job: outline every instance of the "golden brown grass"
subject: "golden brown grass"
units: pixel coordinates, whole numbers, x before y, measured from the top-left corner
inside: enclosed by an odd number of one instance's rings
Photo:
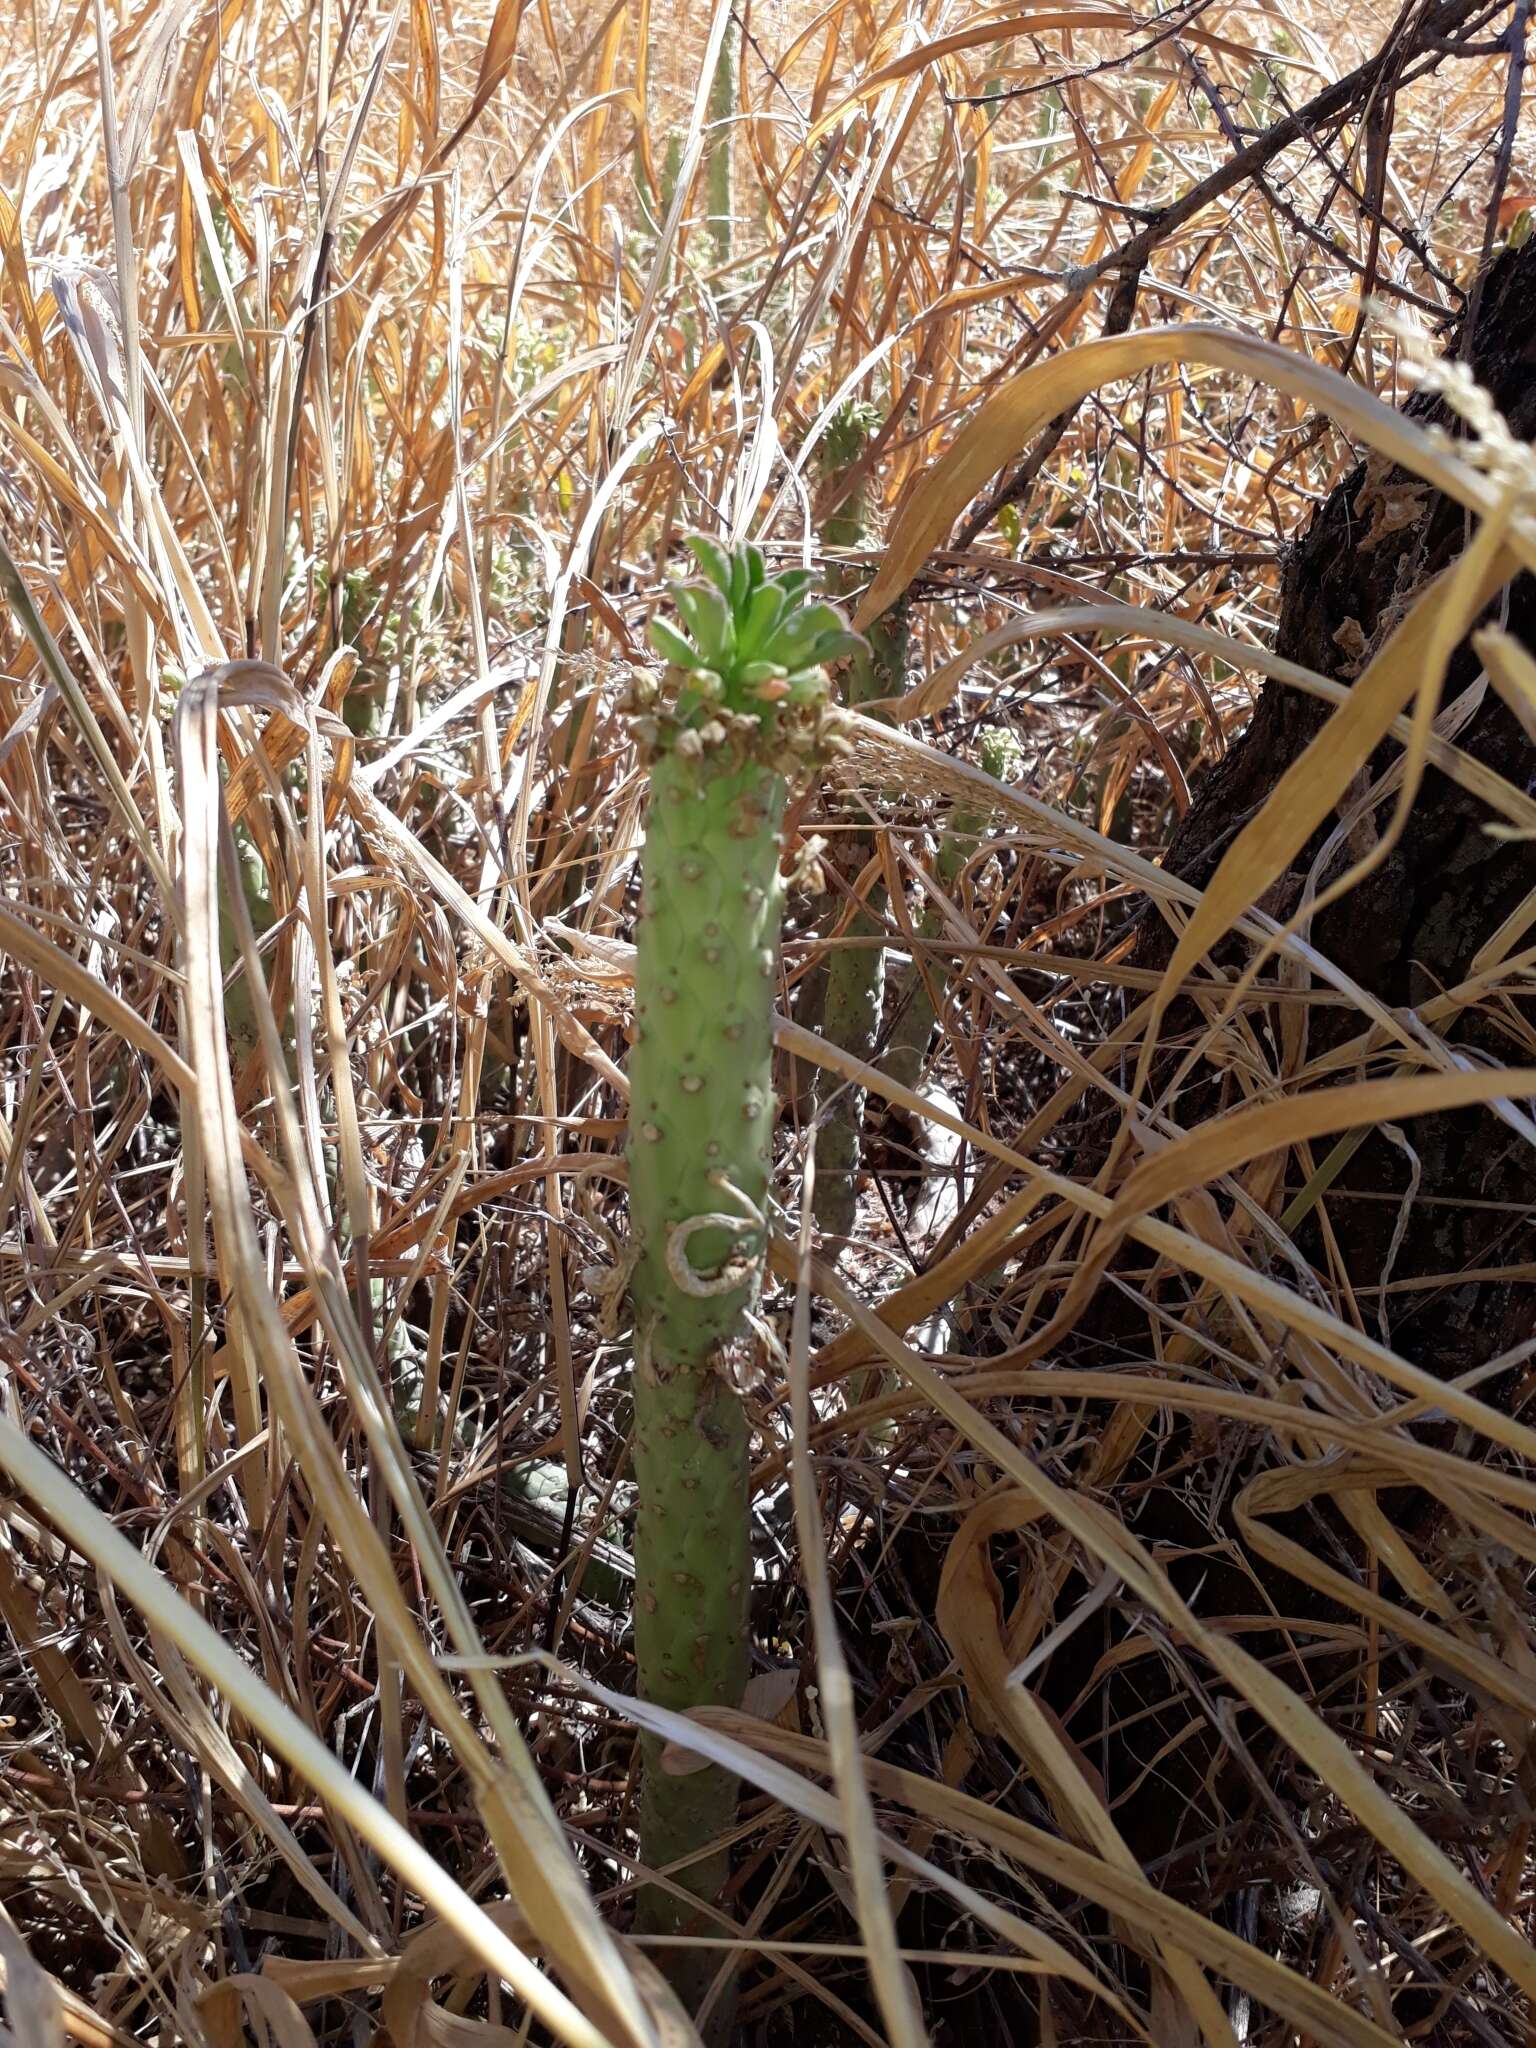
[[[942,1041],[904,1108],[840,1267],[794,1244],[806,1133],[785,1119],[774,1314],[787,1350],[753,1389],[762,1582],[753,1712],[662,1729],[748,1783],[720,1963],[742,1970],[742,2038],[1385,2043],[1404,1980],[1430,1987],[1428,2040],[1529,2038],[1531,1426],[1398,1354],[1343,1272],[1294,1250],[1334,1137],[1450,1102],[1485,1104],[1530,1144],[1530,957],[1510,930],[1469,983],[1405,1022],[1255,907],[1383,738],[1476,785],[1505,829],[1532,831],[1532,802],[1432,731],[1442,661],[1490,591],[1536,559],[1529,456],[1491,441],[1447,451],[1401,420],[1405,343],[1366,305],[1447,321],[1531,179],[1529,138],[1496,151],[1508,56],[1416,57],[1169,231],[1162,214],[1284,115],[1416,29],[1326,0],[1286,9],[752,7],[744,12],[729,258],[705,219],[708,82],[727,14],[645,1],[79,7],[27,4],[0,23],[0,1384],[0,1974],[16,2039],[144,2040],[671,2042],[688,2029],[626,1927],[633,1729],[626,1595],[622,1131],[629,897],[642,792],[614,708],[677,535],[702,524],[816,555],[815,436],[846,394],[881,408],[866,463],[887,526],[867,610],[914,586],[916,670],[896,728],[860,725],[841,777],[875,820],[893,946],[939,901]],[[1154,864],[1195,776],[1244,720],[1271,655],[1278,555],[1362,447],[1388,451],[1469,507],[1470,554],[1345,692],[1325,743],[1228,849],[1204,896]],[[1144,1870],[1096,1790],[1094,1699],[1063,1719],[1033,1682],[1056,1648],[1113,1602],[1125,1664],[1152,1659],[1235,1756],[1267,1725],[1289,1770],[1246,1890]],[[1311,1699],[1185,1598],[1132,1524],[1165,1447],[1188,1496],[1233,1490],[1257,1617],[1276,1560],[1339,1605],[1317,1640],[1345,1653]],[[1209,1127],[1143,1098],[1161,1018],[1192,992],[1238,1107]],[[1125,1238],[1144,1249],[1145,1353],[1097,1371],[1057,1349]],[[1357,1006],[1361,1055],[1318,1071],[1278,1057],[1266,1004]],[[1439,1499],[1483,1568],[1481,1601],[1442,1586],[1390,1506],[1411,1485]],[[1272,1517],[1329,1494],[1353,1525],[1354,1569],[1287,1552]],[[994,821],[950,895],[933,880],[932,838],[956,800]],[[1119,921],[1145,893],[1181,934],[1166,974],[1127,965]],[[1445,1035],[1468,1005],[1498,1006],[1509,1069],[1466,1069]],[[1060,1141],[1084,1102],[1110,1113],[1112,1170],[1076,1176]],[[901,1215],[923,1126],[944,1135],[950,1196]],[[970,763],[983,722],[1014,730],[1028,773],[1005,791]],[[956,530],[1034,444],[1034,488],[961,543]],[[801,893],[790,979],[836,938]],[[847,1073],[847,1059],[786,1018],[785,1055]],[[1117,263],[1135,235],[1147,244],[1130,331]],[[1203,965],[1229,932],[1249,947],[1241,984]],[[1495,681],[1529,706],[1519,654],[1493,649]],[[1486,44],[1510,17],[1465,9],[1456,30]]]

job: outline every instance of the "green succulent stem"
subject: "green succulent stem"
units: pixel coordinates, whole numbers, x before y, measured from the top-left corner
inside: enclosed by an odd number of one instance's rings
[[[658,620],[651,641],[670,663],[664,686],[636,677],[633,726],[651,761],[650,805],[641,865],[628,1143],[634,1305],[635,1645],[639,1690],[648,1701],[678,1711],[740,1702],[748,1671],[751,1576],[748,1423],[738,1386],[753,1347],[748,1315],[762,1283],[773,1126],[773,1023],[783,899],[779,851],[790,778],[828,745],[824,661],[858,646],[833,607],[800,603],[809,579],[801,571],[770,579],[755,548],[732,554],[693,540],[705,581],[674,592],[688,634]],[[640,1854],[652,1869],[675,1865],[674,1890],[645,1886],[636,1905],[639,1928],[650,1933],[707,1933],[713,1920],[689,1900],[718,1901],[727,1880],[737,1781],[719,1768],[669,1772],[658,1742],[641,1742]],[[662,1951],[677,1992],[695,2009],[719,1964],[707,1950]]]
[[[746,1512],[748,1425],[732,1376],[731,1348],[758,1281],[764,1233],[752,1219],[766,1201],[772,1120],[772,1004],[782,897],[777,873],[784,780],[753,759],[726,770],[671,754],[654,764],[636,961],[636,1037],[630,1064],[630,1192],[636,1244],[635,1298],[636,1657],[646,1698],[671,1709],[738,1704],[746,1678],[750,1561]],[[716,1768],[670,1777],[660,1768],[658,1744],[644,1743],[641,1833],[646,1862],[664,1866],[727,1834],[735,1814],[736,1780]],[[678,1900],[654,1886],[641,1899],[648,1932],[702,1931]],[[678,1882],[702,1898],[719,1897],[728,1869],[728,1853],[718,1850],[679,1873]],[[711,1215],[735,1218],[731,1226],[697,1226]]]

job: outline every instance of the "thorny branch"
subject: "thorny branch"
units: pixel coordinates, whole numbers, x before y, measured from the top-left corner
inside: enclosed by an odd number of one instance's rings
[[[1069,277],[1064,293],[1033,340],[1031,355],[1038,355],[1049,337],[1105,278],[1118,276],[1103,328],[1105,336],[1126,332],[1134,315],[1137,293],[1149,259],[1164,242],[1211,204],[1246,181],[1257,181],[1270,199],[1277,199],[1262,175],[1272,161],[1299,140],[1316,144],[1317,132],[1368,110],[1368,169],[1363,203],[1371,221],[1371,246],[1363,267],[1362,322],[1367,292],[1379,282],[1377,266],[1386,157],[1390,142],[1390,106],[1415,58],[1423,58],[1417,78],[1448,58],[1474,54],[1479,45],[1457,39],[1459,30],[1469,37],[1490,18],[1486,0],[1446,0],[1432,8],[1413,0],[1374,56],[1266,129],[1178,199],[1157,211],[1127,243]],[[1052,420],[1023,459],[958,528],[956,545],[970,547],[1004,507],[1023,502],[1080,408],[1076,404]],[[1518,0],[1505,40],[1511,51],[1510,81],[1483,252],[1485,266],[1512,153],[1530,0]],[[1239,131],[1196,60],[1179,46],[1231,143],[1239,144]]]

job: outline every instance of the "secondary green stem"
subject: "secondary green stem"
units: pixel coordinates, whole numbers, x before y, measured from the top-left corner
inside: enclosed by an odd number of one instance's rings
[[[841,935],[868,943],[837,947],[828,957],[820,993],[820,1033],[831,1043],[868,1064],[878,1042],[884,991],[885,965],[880,914],[886,891],[876,880]],[[814,1204],[818,1227],[829,1238],[846,1238],[854,1225],[863,1145],[864,1090],[824,1075],[825,1088],[832,1090],[818,1126]],[[868,645],[851,656],[845,681],[846,702],[855,706],[899,692],[906,656],[905,610],[898,606],[874,627]],[[874,407],[855,403],[846,408],[825,437],[822,468],[829,478],[839,477],[861,454],[879,419]],[[829,823],[837,827],[828,858],[845,881],[855,883],[871,858],[872,842],[851,805],[829,807]],[[867,479],[860,479],[826,524],[824,537],[831,546],[856,550],[866,545],[869,514]],[[855,579],[843,571],[832,578],[836,595]],[[833,895],[830,906],[838,916],[843,898]]]
[[[945,971],[922,958],[921,941],[937,939],[945,929],[945,915],[937,904],[928,901],[915,928],[919,944],[893,995],[893,1023],[881,1070],[906,1089],[918,1088],[938,1011],[931,976]],[[940,840],[935,861],[936,879],[948,894],[974,852],[978,835],[987,827],[989,813],[958,806]],[[981,765],[992,778],[1004,781],[1017,772],[1021,755],[1017,743],[1005,729],[985,727],[980,736]]]

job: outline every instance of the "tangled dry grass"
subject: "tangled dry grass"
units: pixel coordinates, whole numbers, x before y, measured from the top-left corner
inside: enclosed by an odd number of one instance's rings
[[[1494,918],[1466,982],[1384,1005],[1271,892],[1336,806],[1365,865],[1428,764],[1466,780],[1516,850],[1534,827],[1529,795],[1430,727],[1455,641],[1536,548],[1530,457],[1492,422],[1454,447],[1401,420],[1412,327],[1450,335],[1531,193],[1531,140],[1518,126],[1526,4],[979,7],[482,3],[27,5],[5,19],[0,130],[0,1382],[0,1961],[18,2041],[664,2042],[683,2025],[625,1921],[633,1880],[622,1168],[629,917],[642,786],[614,707],[683,530],[748,531],[912,612],[909,691],[794,819],[797,841],[857,819],[874,854],[823,895],[800,889],[786,959],[781,1195],[795,1214],[813,1068],[868,1086],[867,1177],[851,1242],[823,1248],[806,1323],[786,1222],[770,1301],[791,1357],[753,1386],[759,1579],[750,1711],[670,1732],[739,1768],[749,1788],[719,1953],[743,2040],[905,2040],[888,1972],[910,1971],[931,2040],[1514,2044],[1532,2038],[1532,1454],[1522,1340],[1445,1385],[1386,1266],[1352,1271],[1332,1188],[1359,1133],[1461,1105],[1529,1160],[1529,916]],[[1341,648],[1329,738],[1196,885],[1156,861],[1270,674],[1285,552],[1364,450],[1401,462],[1467,509],[1468,562],[1383,643]],[[789,1022],[797,991],[862,904],[927,976],[939,1027],[916,1090]],[[795,1458],[814,1481],[859,1740],[841,1745],[788,1499]],[[1505,1240],[1487,1269],[1414,1273],[1408,1290],[1529,1285],[1525,1203],[1505,1200]],[[826,476],[814,443],[848,396],[881,422],[850,471]],[[1157,1046],[1222,1074],[1222,1116],[1186,1115]],[[897,1953],[851,1909],[858,1855],[884,1859]],[[860,488],[876,506],[871,541],[824,555],[817,536]],[[1530,732],[1531,669],[1505,641],[1488,671]],[[1020,771],[1005,789],[974,765],[983,726],[1011,733]],[[733,115],[708,97],[728,30],[740,46]],[[1136,951],[1148,914],[1173,934],[1162,962]],[[966,840],[942,882],[935,847],[958,818]],[[1419,1185],[1407,1168],[1381,1197],[1406,1216]]]

